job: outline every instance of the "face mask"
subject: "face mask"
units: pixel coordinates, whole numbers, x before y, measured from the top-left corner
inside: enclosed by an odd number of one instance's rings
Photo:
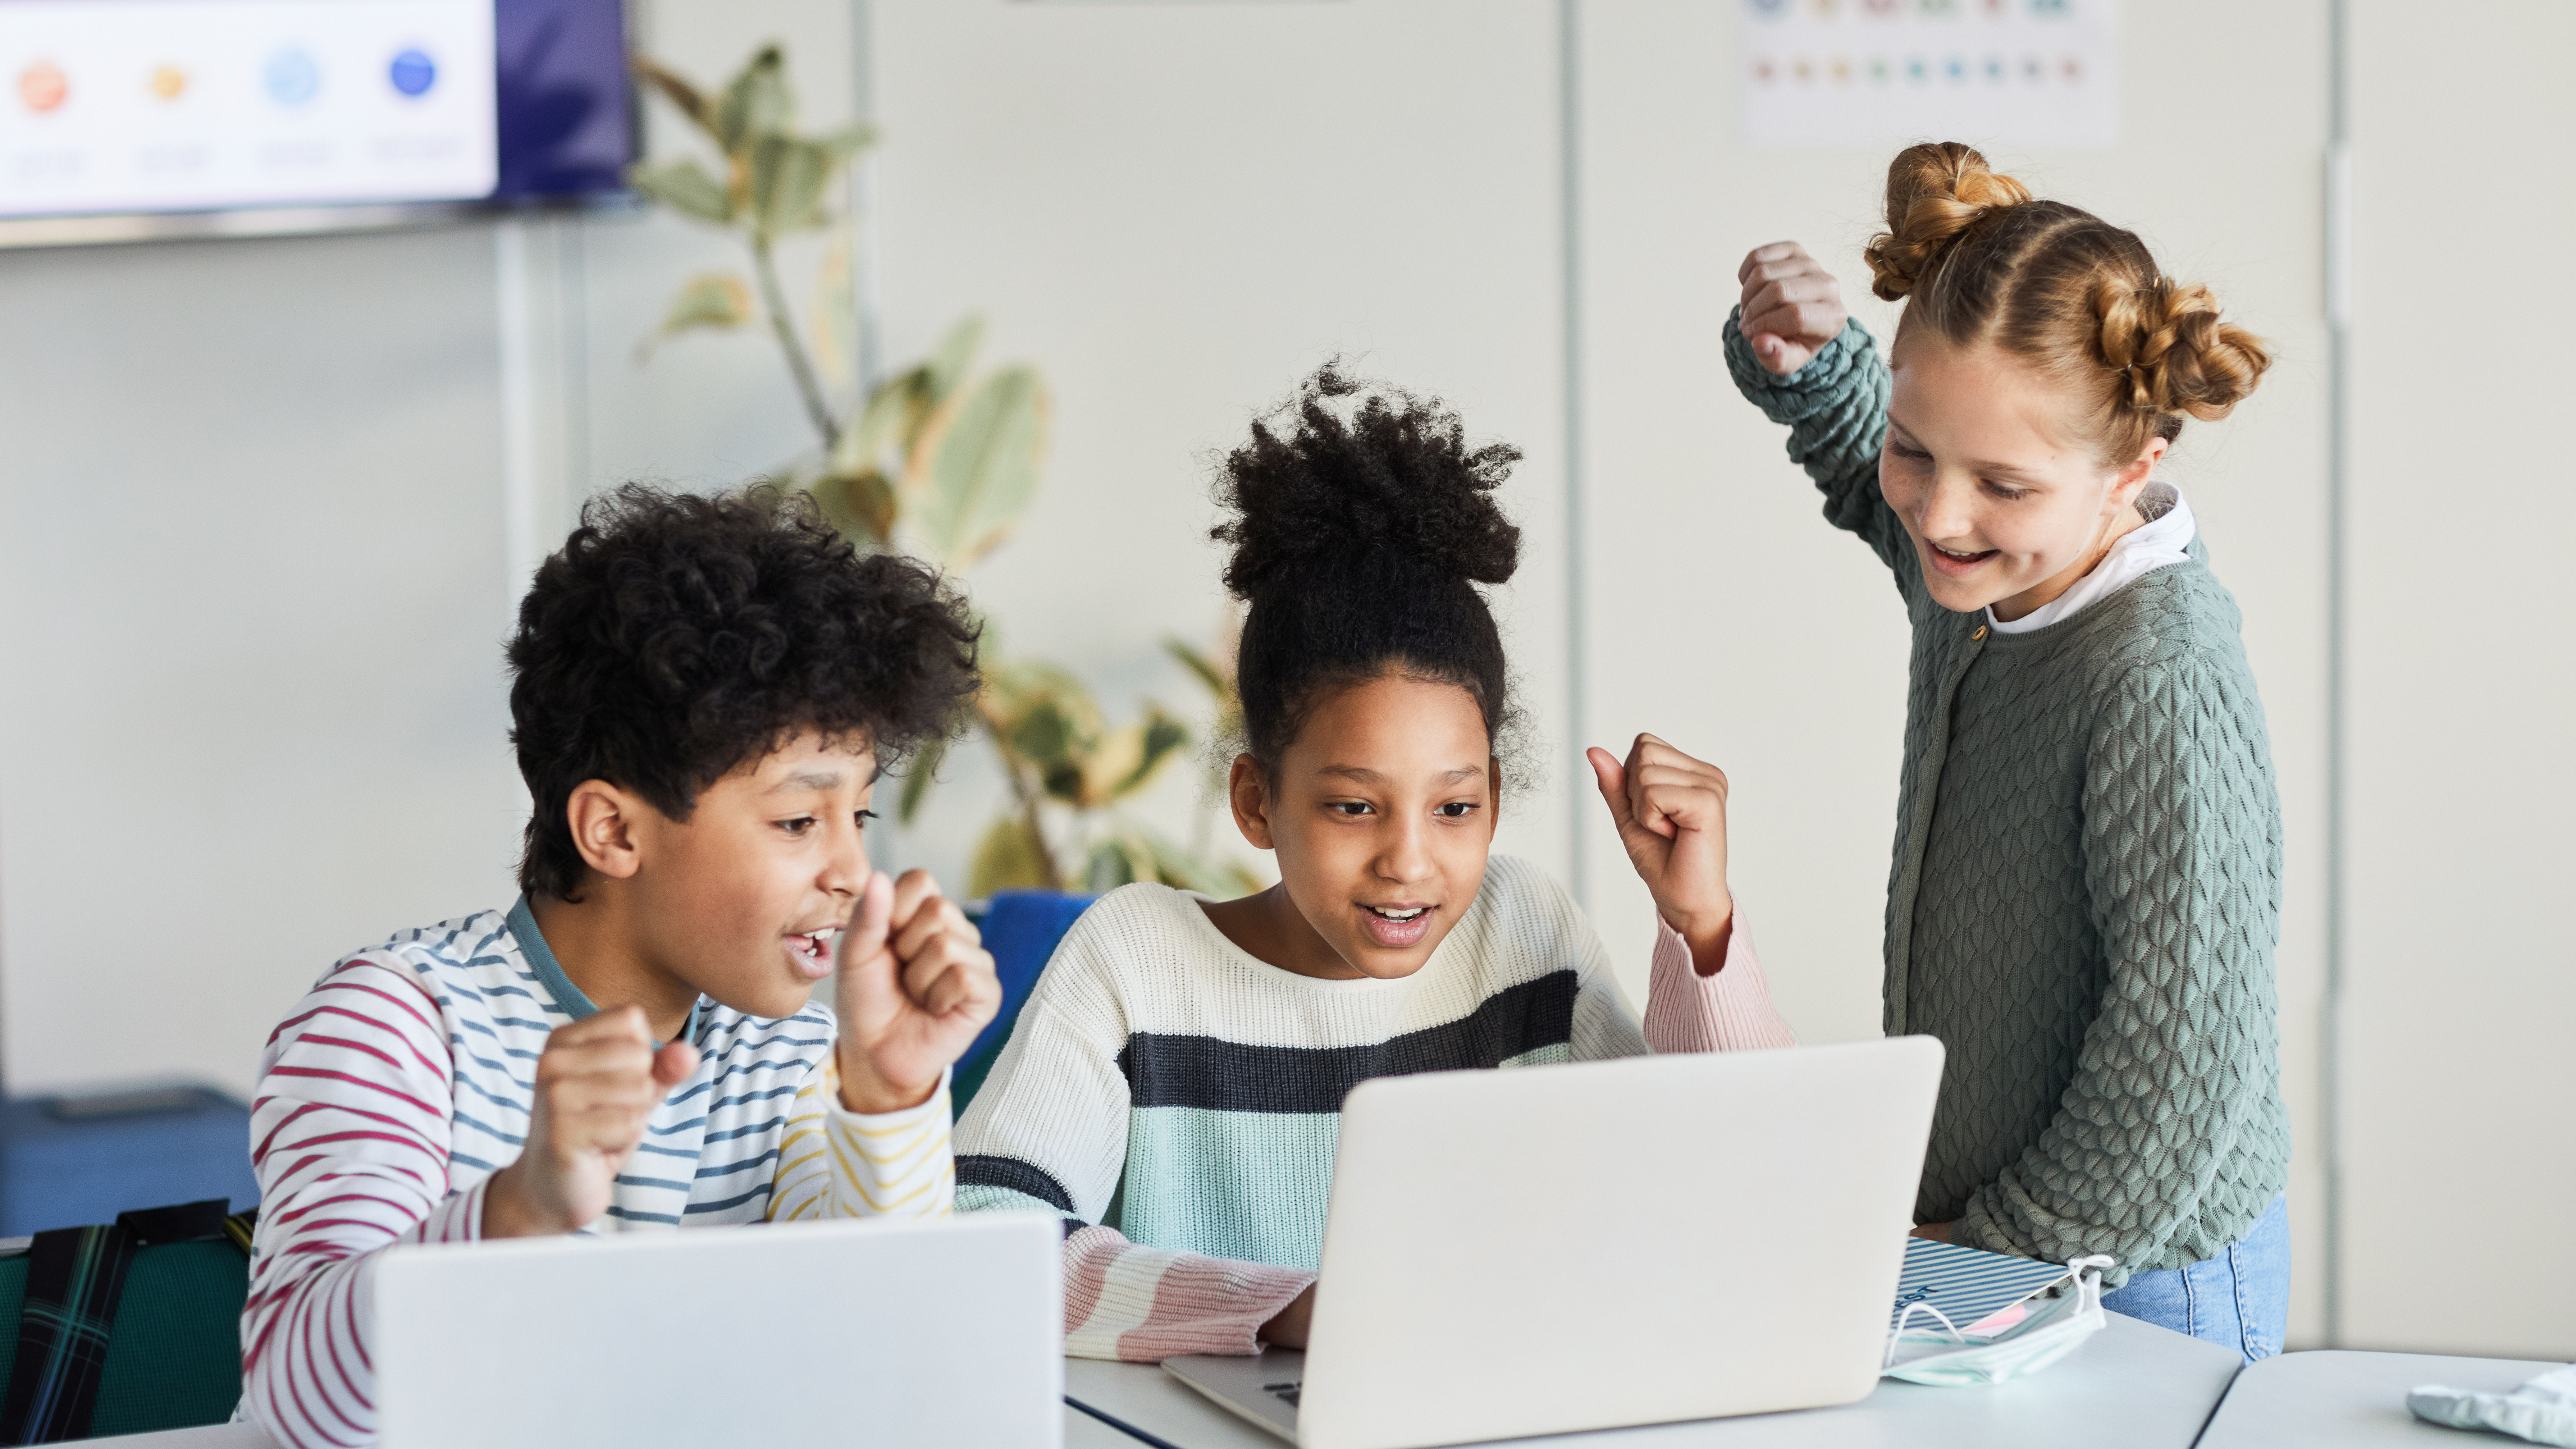
[[[2073,1291],[2039,1302],[2021,1319],[1993,1335],[1972,1335],[1961,1331],[1926,1301],[1907,1306],[1891,1336],[1882,1375],[1939,1387],[1989,1385],[2033,1373],[2057,1361],[2106,1324],[2101,1302],[2101,1273],[2116,1261],[2105,1254],[2071,1259],[2067,1265],[2075,1280]],[[1937,1325],[1908,1329],[1919,1313],[1937,1321]]]

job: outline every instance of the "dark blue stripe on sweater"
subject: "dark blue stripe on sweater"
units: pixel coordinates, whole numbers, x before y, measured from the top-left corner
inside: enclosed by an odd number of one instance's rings
[[[1569,1044],[1578,981],[1574,970],[1559,970],[1500,991],[1463,1018],[1361,1047],[1317,1048],[1248,1045],[1206,1036],[1142,1033],[1132,1035],[1118,1057],[1135,1108],[1186,1107],[1226,1111],[1286,1113],[1337,1113],[1350,1089],[1367,1079],[1429,1071],[1490,1068],[1540,1048]]]
[[[1070,1194],[1045,1170],[1019,1159],[1001,1156],[969,1154],[958,1156],[955,1161],[956,1181],[961,1185],[991,1186],[1016,1191],[1045,1202],[1069,1215],[1075,1213]]]

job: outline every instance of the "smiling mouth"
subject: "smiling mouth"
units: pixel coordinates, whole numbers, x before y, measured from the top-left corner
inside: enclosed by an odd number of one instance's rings
[[[1993,549],[1971,552],[1952,550],[1925,539],[1925,547],[1932,555],[1936,564],[1946,572],[1962,572],[1970,570],[1995,557],[1999,551]]]
[[[1432,906],[1411,904],[1384,906],[1357,903],[1362,913],[1362,928],[1371,943],[1381,948],[1403,950],[1416,946],[1426,937],[1436,909]]]
[[[816,931],[785,934],[782,939],[792,962],[800,974],[816,981],[830,974],[834,964],[832,948],[839,927],[826,927]]]

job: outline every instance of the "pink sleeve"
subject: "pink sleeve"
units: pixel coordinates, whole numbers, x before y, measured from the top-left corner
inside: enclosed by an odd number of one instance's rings
[[[371,1444],[377,1437],[368,1338],[372,1254],[391,1243],[465,1241],[479,1236],[483,1189],[449,1193],[450,1120],[454,1109],[453,1061],[440,1008],[415,974],[395,966],[360,958],[342,964],[304,999],[270,1039],[253,1106],[251,1149],[261,1194],[249,1288],[240,1323],[245,1411],[281,1447],[305,1449]]]
[[[1737,904],[1725,962],[1713,975],[1699,976],[1686,941],[1658,914],[1643,1032],[1651,1050],[1657,1053],[1724,1051],[1796,1045],[1794,1033],[1773,1007],[1740,903]]]
[[[1260,1352],[1259,1329],[1316,1279],[1313,1272],[1137,1245],[1110,1228],[1082,1226],[1067,1238],[1064,1249],[1066,1353],[1074,1357],[1149,1362],[1186,1354],[1250,1355]]]

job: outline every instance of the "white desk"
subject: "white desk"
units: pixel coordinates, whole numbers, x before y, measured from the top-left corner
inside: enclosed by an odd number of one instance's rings
[[[2087,1445],[2094,1449],[2190,1449],[2239,1368],[2237,1355],[2227,1350],[2112,1314],[2107,1328],[2063,1361],[2028,1379],[1985,1389],[1932,1388],[1885,1380],[1866,1400],[1839,1408],[1655,1426],[1547,1439],[1548,1449],[1771,1449],[1999,1449],[2003,1446]],[[1225,1412],[1154,1366],[1068,1360],[1067,1394],[1179,1449],[1284,1449],[1283,1442]]]
[[[2436,1384],[2482,1392],[2508,1391],[2554,1366],[2550,1362],[2330,1350],[2289,1353],[2252,1366],[2240,1373],[2200,1442],[2200,1449],[2297,1449],[2301,1446],[2331,1446],[2335,1449],[2405,1449],[2474,1449],[2483,1445],[2504,1446],[2520,1442],[2499,1435],[2471,1435],[2416,1419],[2405,1406],[2406,1394],[2416,1386]]]
[[[126,1449],[275,1449],[274,1443],[255,1427],[245,1424],[228,1424],[76,1442]],[[1064,1449],[1140,1449],[1137,1441],[1092,1417],[1068,1406],[1064,1412]]]

